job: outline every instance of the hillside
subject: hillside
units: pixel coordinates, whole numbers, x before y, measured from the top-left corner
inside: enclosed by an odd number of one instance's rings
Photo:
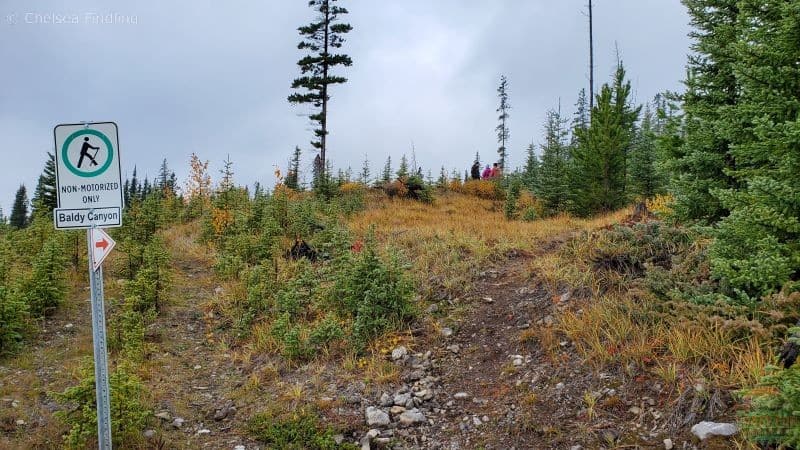
[[[700,443],[688,430],[700,420],[735,420],[734,390],[755,384],[770,359],[768,331],[743,337],[735,312],[685,304],[683,310],[657,296],[667,270],[674,280],[697,250],[684,231],[651,217],[628,223],[629,210],[587,221],[561,216],[530,222],[506,220],[500,202],[454,193],[440,194],[433,204],[390,199],[374,193],[347,194],[326,207],[308,196],[278,189],[271,196],[249,200],[232,194],[230,217],[219,202],[203,213],[160,199],[134,206],[115,235],[122,245],[106,265],[106,292],[113,373],[126,373],[126,385],[112,408],[124,434],[121,448],[334,448],[337,443],[376,448],[576,448],[661,447],[667,438],[677,447]],[[71,425],[86,433],[75,444],[93,440],[94,424],[78,417],[79,395],[58,395],[85,379],[92,348],[85,273],[80,266],[68,276],[69,294],[25,342],[20,352],[5,359],[0,374],[1,446],[8,448],[57,448]],[[364,288],[370,279],[380,280],[384,291],[370,316],[350,315],[341,297]],[[128,271],[137,251],[130,236],[141,235],[145,210],[161,213],[147,248],[161,242],[163,255],[144,249],[140,271],[131,279]],[[302,235],[318,253],[314,261],[286,258],[292,235]],[[773,318],[763,322],[774,327],[795,317],[775,315],[798,298],[776,298]],[[162,288],[153,304],[141,308],[143,293],[136,283]],[[703,442],[703,448],[729,448],[736,442],[725,438]],[[286,219],[269,241],[265,235],[275,217]],[[251,255],[264,245],[271,249],[267,260]],[[260,227],[247,227],[258,216]]]

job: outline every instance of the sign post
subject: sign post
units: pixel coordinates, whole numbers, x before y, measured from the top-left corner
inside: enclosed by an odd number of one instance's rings
[[[105,321],[102,263],[116,243],[101,227],[118,227],[122,225],[123,198],[117,126],[114,122],[86,123],[80,124],[64,124],[54,127],[56,174],[56,187],[58,206],[54,211],[55,229],[86,229],[88,250],[95,377],[98,432],[99,450],[111,450],[112,446],[107,344]]]
[[[100,228],[93,227],[87,230],[87,236],[90,274],[91,306],[95,377],[99,450],[111,450],[112,446],[111,433],[110,396],[107,355],[107,344],[105,320],[103,282],[102,259],[97,261],[95,249],[99,243],[95,235],[100,233],[105,234]],[[113,241],[109,247],[113,248]],[[104,253],[103,260],[108,253]]]

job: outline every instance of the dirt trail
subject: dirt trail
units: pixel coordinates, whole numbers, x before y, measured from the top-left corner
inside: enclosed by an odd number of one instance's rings
[[[214,272],[207,261],[192,254],[186,247],[191,242],[196,242],[196,236],[192,234],[169,243],[174,268],[172,292],[167,303],[150,329],[157,348],[147,365],[152,368],[147,384],[154,397],[158,436],[154,440],[165,442],[167,448],[197,448],[232,449],[239,445],[254,449],[256,444],[243,435],[242,424],[246,418],[237,413],[237,404],[231,399],[233,390],[242,384],[245,377],[240,367],[234,364],[228,349],[213,340],[213,322],[204,318],[203,305],[213,297],[218,286]]]

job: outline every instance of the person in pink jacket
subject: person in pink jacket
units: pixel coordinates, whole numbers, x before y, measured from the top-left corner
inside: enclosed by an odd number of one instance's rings
[[[491,169],[489,165],[487,164],[481,175],[481,179],[486,180],[490,178],[491,174]]]

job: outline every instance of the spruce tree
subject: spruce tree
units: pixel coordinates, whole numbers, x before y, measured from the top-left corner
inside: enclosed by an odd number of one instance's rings
[[[129,192],[129,198],[130,202],[141,200],[140,190],[139,182],[137,178],[137,168],[138,167],[134,166],[130,183]]]
[[[360,180],[359,180],[362,184],[367,185],[369,184],[370,172],[369,162],[367,153],[365,156],[360,175]]]
[[[403,180],[409,177],[409,168],[407,158],[404,153],[401,158],[399,167],[396,173],[397,179]]]
[[[531,192],[537,192],[539,189],[539,177],[540,165],[539,160],[535,152],[535,147],[533,143],[530,143],[526,151],[527,156],[525,166],[522,175],[522,185]]]
[[[309,104],[318,111],[308,117],[318,125],[314,130],[314,140],[310,143],[319,150],[320,168],[327,168],[326,149],[326,140],[328,133],[328,103],[330,99],[329,86],[346,83],[346,78],[331,73],[338,66],[350,67],[353,61],[348,55],[335,53],[344,43],[344,35],[353,29],[349,24],[339,22],[340,16],[348,13],[347,9],[334,5],[338,0],[309,0],[308,5],[318,13],[316,21],[298,28],[302,39],[297,48],[301,50],[308,50],[309,54],[298,61],[302,76],[292,82],[291,88],[300,91],[290,95],[287,100],[293,104]]]
[[[436,184],[438,188],[446,188],[448,185],[448,181],[447,172],[444,166],[441,167],[441,168],[439,177]]]
[[[626,81],[624,68],[620,62],[612,85],[604,84],[597,96],[588,129],[578,133],[579,145],[571,150],[572,157],[571,176],[573,188],[572,194],[572,208],[575,213],[581,215],[588,215],[615,210],[626,204],[626,162],[633,135],[633,128],[641,108],[632,108],[628,100],[631,88],[630,83]]]
[[[384,183],[388,183],[391,181],[392,175],[392,169],[391,156],[388,156],[382,174],[381,181]]]
[[[734,129],[711,130],[723,135],[716,139],[731,138],[725,165],[727,175],[734,179],[729,188],[712,190],[722,209],[731,212],[719,222],[710,252],[713,273],[730,288],[757,297],[779,290],[786,281],[800,281],[800,187],[797,182],[800,171],[800,108],[800,38],[800,10],[797,3],[774,0],[749,0],[737,2],[741,26],[735,49],[737,82],[740,87],[736,106],[722,113]]]
[[[728,214],[727,210],[712,193],[714,190],[735,187],[735,180],[727,173],[735,168],[729,153],[732,135],[736,129],[729,121],[728,114],[731,107],[737,104],[741,87],[735,75],[736,65],[734,56],[735,46],[738,38],[740,0],[681,0],[689,12],[694,30],[690,34],[694,41],[689,59],[683,106],[685,114],[685,141],[683,146],[673,150],[669,169],[674,175],[670,185],[676,199],[676,213],[686,219],[714,222]]]
[[[49,214],[57,207],[56,184],[55,163],[53,154],[48,152],[48,156],[42,173],[39,177],[32,201],[33,209],[31,215]]]
[[[28,200],[26,188],[23,183],[17,190],[9,219],[9,225],[17,229],[21,229],[26,227],[28,223]]]
[[[629,155],[628,173],[629,179],[629,193],[632,198],[645,199],[652,197],[661,191],[662,183],[657,170],[656,164],[657,160],[656,137],[653,124],[653,115],[648,104],[645,109],[641,124],[636,133],[633,146]]]
[[[499,123],[496,128],[498,142],[500,146],[498,150],[499,159],[498,163],[500,168],[505,170],[507,155],[507,151],[506,146],[507,142],[510,137],[510,132],[507,123],[509,116],[509,111],[511,108],[508,97],[508,84],[506,76],[502,75],[500,79],[500,83],[497,90],[499,101],[499,105],[496,111],[499,113],[498,119]]]
[[[568,171],[568,148],[565,141],[567,136],[566,122],[561,116],[560,112],[555,110],[548,110],[545,126],[545,135],[539,172],[539,186],[536,192],[543,202],[546,214],[553,214],[566,210],[569,192]]]
[[[575,105],[576,108],[571,125],[572,134],[570,146],[574,147],[578,145],[578,135],[589,127],[589,112],[585,89],[581,89],[578,94],[578,98]]]
[[[285,180],[285,185],[290,188],[295,190],[299,190],[299,175],[301,155],[301,149],[297,146],[296,146],[289,163]]]

